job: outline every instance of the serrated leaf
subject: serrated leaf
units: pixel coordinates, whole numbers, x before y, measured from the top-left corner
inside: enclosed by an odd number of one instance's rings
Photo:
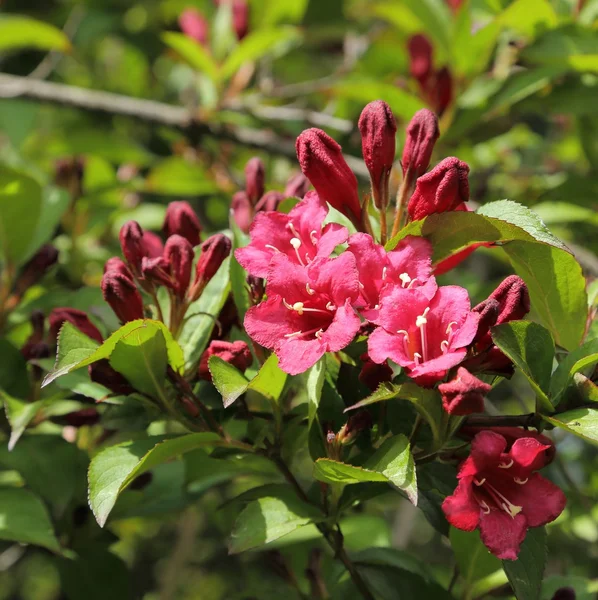
[[[598,340],[595,339],[587,342],[567,355],[559,364],[552,376],[550,383],[550,393],[555,407],[560,402],[567,388],[571,384],[575,374],[598,363]]]
[[[249,385],[249,382],[241,372],[229,363],[217,356],[211,356],[208,362],[213,384],[221,395],[223,400],[224,407],[227,408],[238,398],[246,392]]]
[[[282,393],[288,375],[278,367],[278,358],[275,354],[271,354],[255,376],[249,384],[248,389],[259,393],[271,401],[278,402]]]
[[[517,600],[539,600],[547,555],[546,538],[546,531],[544,527],[529,529],[520,550],[517,560],[513,561],[507,560],[502,561],[503,567],[516,595]]]
[[[582,407],[552,416],[543,416],[543,419],[556,426],[582,438],[587,441],[598,444],[598,408],[590,407]]]
[[[121,444],[104,449],[93,458],[90,465],[88,474],[89,490],[89,503],[99,525],[103,527],[120,494],[136,477],[162,463],[195,449],[207,447],[220,439],[215,433],[196,433],[173,438],[165,438],[160,436],[134,441],[128,441]]]
[[[340,484],[355,484],[365,482],[388,482],[388,478],[381,473],[369,470],[362,467],[348,464],[326,458],[321,458],[315,461],[313,474],[314,478],[325,483]]]
[[[555,351],[554,341],[549,331],[538,324],[526,321],[512,321],[492,328],[491,332],[493,341],[505,355],[509,357],[529,381],[536,394],[540,404],[545,411],[554,412],[554,408],[547,394],[549,387]]]
[[[38,413],[44,403],[42,400],[31,402],[15,398],[1,391],[0,396],[3,402],[7,418],[11,428],[11,433],[8,444],[8,449],[12,450],[28,426]]]
[[[306,384],[308,403],[308,425],[310,428],[316,416],[322,393],[326,372],[326,358],[324,357],[307,371],[307,377]]]
[[[162,41],[172,49],[192,67],[196,70],[206,74],[212,81],[216,82],[219,78],[219,70],[218,66],[205,48],[195,40],[188,37],[185,34],[176,32],[166,32],[161,35]]]
[[[65,33],[50,24],[23,16],[10,16],[4,15],[0,20],[0,52],[26,48],[33,48],[42,50],[66,52],[70,50],[71,44]]]
[[[54,552],[60,552],[60,546],[55,536],[50,518],[45,507],[38,497],[28,490],[20,488],[0,488],[0,539],[8,540],[28,544],[32,544],[44,547]]]

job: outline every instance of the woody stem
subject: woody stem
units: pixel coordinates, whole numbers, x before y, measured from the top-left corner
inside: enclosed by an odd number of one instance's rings
[[[396,236],[402,226],[404,211],[412,189],[412,180],[413,178],[409,170],[408,170],[403,179],[397,193],[396,204],[396,212],[391,235],[391,239]]]
[[[532,427],[537,428],[541,421],[541,417],[534,413],[523,415],[488,416],[470,416],[465,419],[462,426],[489,427],[511,427],[515,426]]]

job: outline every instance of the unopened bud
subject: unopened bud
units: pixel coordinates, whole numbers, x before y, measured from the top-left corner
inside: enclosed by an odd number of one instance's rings
[[[255,208],[256,212],[263,211],[276,211],[280,203],[284,200],[285,196],[280,192],[272,190],[265,193],[257,203]]]
[[[511,275],[504,280],[488,298],[498,301],[500,308],[500,312],[495,323],[499,324],[521,319],[529,312],[531,307],[529,293],[527,286],[523,280],[516,275]]]
[[[97,410],[93,407],[88,407],[69,413],[64,416],[64,420],[67,425],[72,427],[79,428],[85,426],[91,426],[97,424],[100,420],[100,416]]]
[[[551,600],[576,600],[576,593],[574,589],[570,587],[562,587],[557,590],[553,596]]]
[[[57,186],[67,190],[73,199],[78,198],[82,193],[82,185],[84,173],[84,162],[82,158],[76,157],[71,158],[63,158],[56,161],[55,166],[55,177],[54,182]]]
[[[344,159],[340,145],[323,131],[316,128],[311,128],[301,133],[296,142],[296,149],[298,158],[302,171],[310,181],[320,197],[349,218],[359,227],[361,220],[361,208],[359,199],[357,179]]]
[[[435,88],[436,102],[435,107],[438,115],[442,115],[451,103],[453,98],[453,80],[450,72],[447,67],[443,67],[436,75],[436,83]]]
[[[152,258],[162,255],[162,243],[160,239],[156,234],[149,232],[144,232],[139,224],[135,221],[129,221],[122,226],[119,236],[122,251],[129,267],[135,276],[139,277],[141,273],[141,263],[144,256]]]
[[[232,5],[232,14],[233,28],[238,40],[242,40],[247,35],[249,28],[249,6],[246,0],[233,0]]]
[[[252,364],[253,360],[251,353],[247,344],[243,341],[239,341],[231,342],[219,340],[213,340],[209,345],[202,355],[198,369],[198,377],[211,382],[212,378],[208,365],[210,356],[217,356],[234,367],[243,372]]]
[[[459,367],[456,377],[449,382],[440,384],[438,388],[442,396],[442,400],[443,406],[446,412],[452,415],[462,416],[484,411],[484,396],[490,392],[492,387],[474,376],[463,367]]]
[[[410,61],[409,66],[411,75],[419,82],[422,87],[425,87],[433,71],[433,48],[428,38],[421,34],[417,34],[408,39],[408,49]]]
[[[255,205],[262,196],[263,196],[265,188],[265,166],[261,159],[257,157],[254,157],[248,161],[245,167],[245,191],[252,205]]]
[[[231,210],[233,218],[239,229],[245,233],[248,233],[251,224],[253,220],[254,210],[245,191],[239,191],[233,195],[231,206]]]
[[[102,385],[115,394],[120,395],[127,395],[135,392],[135,390],[129,383],[126,378],[112,367],[106,358],[90,364],[88,370],[91,381]]]
[[[193,249],[191,245],[186,239],[179,235],[171,235],[167,241],[164,250],[164,257],[168,262],[175,292],[179,298],[183,298],[187,291],[191,279],[191,275],[194,257]]]
[[[478,323],[478,328],[474,341],[475,343],[488,341],[489,344],[491,340],[489,334],[491,327],[495,325],[500,312],[500,305],[498,301],[492,298],[488,298],[473,308],[472,312],[478,313],[480,316]]]
[[[370,413],[365,410],[361,410],[350,416],[346,424],[341,428],[336,436],[336,440],[339,444],[344,445],[352,443],[361,432],[367,430],[371,429],[373,423]]]
[[[164,234],[167,238],[172,235],[177,234],[185,238],[193,246],[199,245],[201,226],[198,218],[195,212],[189,203],[185,201],[176,201],[170,203],[167,208],[163,228]]]
[[[127,277],[121,274],[112,272],[104,273],[101,285],[103,296],[121,322],[123,324],[130,321],[143,318],[144,314],[142,298],[135,284]]]
[[[196,299],[203,289],[216,273],[224,261],[230,254],[232,247],[231,241],[225,234],[215,234],[202,243],[201,248],[201,253],[196,266],[196,275],[191,294],[192,299]]]
[[[164,286],[174,290],[174,283],[170,273],[170,264],[164,257],[150,258],[144,257],[142,260],[142,268],[141,268],[143,279],[156,286]]]
[[[209,28],[209,25],[207,21],[200,12],[192,8],[186,8],[180,15],[178,19],[179,26],[182,32],[188,37],[195,40],[200,44],[204,46],[207,44]]]
[[[476,355],[463,362],[463,367],[467,368],[470,372],[478,372],[499,375],[509,379],[514,373],[514,367],[512,361],[493,344]]]
[[[40,281],[43,277],[58,260],[58,250],[50,244],[46,244],[39,249],[31,259],[25,264],[20,273],[15,284],[15,294],[19,297],[23,295],[25,291]]]
[[[260,303],[264,295],[265,291],[265,282],[263,278],[257,277],[252,275],[248,275],[247,279],[247,283],[249,287],[252,304],[256,305]]]
[[[121,274],[133,280],[133,276],[131,272],[123,260],[118,257],[112,257],[107,260],[104,266],[104,273],[112,272]]]
[[[310,183],[306,176],[302,173],[298,173],[289,179],[286,185],[284,192],[284,197],[296,197],[302,199],[309,190],[310,186]]]
[[[69,322],[85,335],[101,344],[103,340],[103,337],[98,329],[90,320],[87,314],[83,311],[77,309],[66,307],[60,307],[52,310],[48,318],[49,324],[49,332],[51,340],[57,340],[61,328],[64,322]]]
[[[449,157],[440,162],[434,169],[417,180],[415,190],[409,201],[408,210],[411,220],[420,220],[433,213],[441,213],[454,210],[460,204],[469,200],[469,184],[468,180],[469,166],[455,157]]]
[[[380,100],[369,103],[363,110],[359,120],[359,128],[361,133],[363,158],[370,174],[374,200],[378,208],[383,208],[386,204],[388,184],[388,178],[394,162],[396,147],[396,132],[397,128],[395,119],[390,108],[385,102]]]
[[[412,177],[418,178],[425,173],[429,165],[434,147],[439,135],[438,119],[434,113],[427,109],[421,109],[414,115],[407,128],[405,144],[402,156],[402,166],[405,176],[409,170]]]
[[[164,245],[159,235],[153,232],[145,231],[142,238],[142,244],[144,255],[153,258],[157,257],[161,255],[163,251]]]
[[[385,362],[381,364],[374,363],[369,357],[367,353],[364,353],[361,357],[363,364],[358,377],[359,381],[369,388],[371,391],[375,391],[379,386],[383,382],[391,381],[393,376],[392,368]]]

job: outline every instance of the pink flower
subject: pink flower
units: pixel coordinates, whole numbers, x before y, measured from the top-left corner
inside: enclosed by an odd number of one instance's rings
[[[378,315],[381,291],[388,285],[397,285],[406,289],[423,286],[422,292],[431,299],[437,288],[435,281],[431,276],[431,261],[432,247],[428,241],[420,237],[408,236],[399,242],[395,249],[388,252],[380,245],[376,244],[370,235],[362,233],[350,235],[348,250],[355,256],[359,274],[361,291],[357,306],[364,317],[371,321],[375,321]]]
[[[484,408],[484,396],[491,391],[492,387],[471,374],[464,367],[459,367],[456,376],[450,381],[439,385],[438,388],[442,396],[442,400],[443,406],[447,413],[454,415],[466,415],[478,412],[483,412]]]
[[[360,327],[360,320],[351,306],[358,299],[359,291],[358,275],[354,256],[350,253],[344,253],[335,259],[316,258],[306,268],[279,254],[273,257],[268,275],[267,293],[268,299],[247,312],[244,323],[248,334],[260,345],[274,350],[280,360],[280,368],[291,375],[299,374],[312,366],[327,352],[336,352],[347,346],[353,339]]]
[[[252,275],[266,278],[272,257],[276,255],[286,256],[291,262],[305,267],[317,257],[329,257],[336,246],[347,241],[348,231],[344,226],[333,223],[323,226],[328,209],[326,205],[315,192],[309,192],[304,199],[300,202],[287,214],[275,212],[266,212],[258,213],[250,229],[251,242],[247,247],[236,250],[235,255],[239,263]]]
[[[377,322],[380,326],[369,336],[368,353],[374,362],[380,363],[389,358],[406,369],[408,375],[414,379],[421,385],[431,385],[445,376],[447,370],[459,364],[465,357],[467,352],[466,348],[471,342],[476,334],[479,315],[471,311],[469,298],[466,290],[457,286],[439,287],[431,300],[421,289],[394,286],[386,289],[381,297],[381,305]]]
[[[178,21],[181,31],[188,37],[195,40],[201,45],[206,46],[208,37],[209,25],[203,15],[198,11],[192,8],[186,8],[180,15]]]
[[[450,524],[459,529],[471,531],[479,527],[483,543],[500,559],[515,560],[528,528],[541,526],[556,519],[565,507],[566,499],[562,491],[554,484],[535,472],[544,466],[547,447],[534,437],[518,438],[507,452],[507,440],[501,435],[492,431],[481,431],[472,441],[470,456],[462,463],[458,476],[459,483],[454,493],[445,499],[442,508]]]

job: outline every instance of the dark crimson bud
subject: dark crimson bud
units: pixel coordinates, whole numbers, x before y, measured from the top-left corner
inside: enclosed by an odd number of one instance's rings
[[[271,190],[264,194],[256,205],[255,209],[257,212],[262,211],[273,211],[277,210],[279,204],[283,201],[285,197],[282,193],[277,191]]]
[[[264,279],[252,275],[248,275],[247,280],[248,285],[250,290],[250,294],[253,304],[255,305],[260,303],[264,295],[265,291],[265,283]]]
[[[207,44],[209,28],[209,24],[200,12],[192,8],[186,8],[180,15],[178,19],[179,26],[182,32],[188,37],[196,41],[200,44],[205,46]]]
[[[421,109],[414,115],[407,128],[405,144],[402,156],[402,167],[405,175],[409,170],[415,178],[419,177],[425,173],[429,165],[434,147],[439,135],[438,119],[434,113],[427,109]]]
[[[329,203],[335,208],[347,216],[359,227],[361,220],[361,209],[358,191],[357,179],[344,159],[340,145],[323,131],[315,127],[302,132],[297,139],[296,144],[297,155],[302,171],[310,181],[321,198]]]
[[[148,281],[157,286],[165,286],[174,290],[174,283],[170,273],[170,264],[164,257],[150,258],[144,257],[142,260],[142,275],[144,280]]]
[[[73,325],[83,333],[99,343],[103,343],[103,337],[98,329],[90,320],[86,313],[77,309],[66,307],[60,307],[52,310],[48,318],[49,324],[49,332],[51,340],[57,340],[59,332],[64,322],[67,321]]]
[[[215,234],[202,243],[201,248],[201,253],[196,266],[196,274],[194,283],[190,295],[192,299],[196,299],[203,289],[216,273],[224,261],[230,254],[232,247],[231,241],[225,234]]]
[[[43,313],[38,310],[33,310],[30,316],[30,322],[32,326],[32,332],[21,349],[21,353],[25,359],[29,361],[34,358],[44,358],[49,357],[50,353],[48,345],[43,341],[45,325],[45,318]]]
[[[58,260],[58,250],[50,244],[46,244],[39,249],[31,259],[25,264],[20,273],[15,284],[15,295],[20,296],[28,289],[37,283],[50,269]]]
[[[124,323],[138,319],[144,318],[143,303],[140,293],[132,280],[121,274],[112,272],[104,273],[101,285],[103,296],[121,322]]]
[[[217,356],[226,362],[232,365],[241,371],[245,371],[252,364],[253,360],[251,353],[247,344],[242,341],[231,342],[219,340],[213,340],[202,355],[198,369],[198,375],[200,379],[211,381],[212,377],[208,367],[208,361],[211,356]]]
[[[522,319],[530,310],[530,300],[528,288],[524,281],[519,277],[515,275],[511,275],[504,280],[488,298],[498,301],[500,308],[500,312],[496,321],[496,325],[514,320]]]
[[[261,159],[257,157],[252,157],[247,163],[245,167],[245,191],[252,205],[255,205],[263,195],[265,190],[264,184],[265,180],[265,166]]]
[[[487,384],[477,378],[470,373],[464,367],[459,367],[455,378],[448,382],[440,384],[438,388],[442,396],[442,400],[443,406],[448,414],[462,416],[484,411],[484,396],[488,394],[492,388]]]
[[[377,201],[388,196],[381,187],[388,188],[388,177],[392,168],[395,157],[396,145],[396,135],[397,127],[395,119],[390,108],[385,102],[379,100],[370,103],[363,109],[359,121],[359,128],[361,133],[363,157],[370,174],[374,196],[378,209],[383,206]]]
[[[498,375],[509,378],[514,374],[514,366],[510,359],[495,346],[491,345],[474,356],[464,361],[463,366],[471,372],[478,372]],[[478,346],[483,346],[485,342],[478,343]]]
[[[468,180],[469,166],[455,157],[449,157],[440,162],[433,170],[417,179],[415,190],[409,201],[408,210],[411,220],[420,220],[433,213],[440,213],[455,210],[458,205],[469,199],[469,184]]]
[[[120,395],[127,395],[135,392],[135,390],[129,383],[123,375],[118,372],[112,367],[107,359],[103,359],[89,365],[88,371],[91,380],[105,387],[115,394]]]
[[[149,232],[144,232],[139,224],[135,221],[129,221],[123,225],[120,231],[119,237],[122,250],[128,265],[135,276],[139,277],[141,273],[141,263],[144,256],[152,258],[162,255],[163,246],[161,240],[156,234]]]
[[[453,98],[453,81],[449,70],[447,67],[443,67],[436,75],[436,87],[435,91],[436,95],[436,111],[441,116],[451,103]]]
[[[369,412],[365,410],[361,410],[350,416],[347,422],[339,431],[335,438],[336,442],[341,445],[345,445],[353,442],[360,432],[371,429],[373,423]]]
[[[54,181],[57,186],[67,190],[75,200],[82,194],[82,185],[84,173],[84,162],[82,158],[76,157],[66,158],[58,159],[55,164],[55,177]]]
[[[234,194],[232,199],[231,208],[232,216],[240,230],[248,234],[251,223],[253,222],[254,210],[245,191],[239,191]]]
[[[93,407],[88,407],[70,413],[65,415],[64,419],[67,425],[72,427],[79,428],[85,426],[89,426],[97,424],[100,420],[100,416],[97,410]]]
[[[410,73],[419,82],[422,87],[426,87],[426,83],[432,74],[433,70],[433,48],[427,37],[421,34],[417,34],[408,39],[408,49],[410,60]]]
[[[249,6],[246,0],[233,0],[232,5],[232,12],[233,28],[238,40],[242,40],[247,35],[249,28]]]
[[[112,257],[105,262],[104,269],[104,273],[113,272],[121,274],[133,280],[133,276],[131,272],[122,259],[118,257]]]
[[[500,312],[500,305],[498,301],[492,298],[488,298],[473,308],[472,311],[477,313],[481,316],[478,322],[478,329],[474,341],[475,342],[485,341],[487,338],[488,344],[490,341],[488,335],[491,327],[495,325]]]
[[[191,245],[186,239],[179,235],[171,235],[167,241],[164,250],[164,259],[168,262],[173,283],[173,289],[179,298],[183,298],[187,291],[191,279],[191,275],[194,257],[193,249]]]
[[[195,212],[189,203],[185,201],[176,201],[170,203],[167,208],[163,227],[163,231],[166,238],[172,235],[177,234],[187,239],[192,246],[199,245],[201,226],[198,218]]]
[[[284,192],[284,197],[297,197],[302,199],[309,190],[310,186],[310,183],[306,176],[302,173],[298,173],[290,178],[287,183]]]
[[[570,587],[564,587],[557,590],[553,596],[551,600],[576,600],[576,593],[574,589]]]
[[[369,388],[370,390],[375,391],[379,386],[383,382],[391,381],[393,376],[393,372],[390,366],[385,362],[381,364],[377,364],[372,361],[367,353],[361,354],[361,359],[363,362],[362,368],[358,377],[359,381]]]
[[[160,236],[152,232],[147,231],[143,233],[142,244],[144,255],[150,258],[155,258],[162,255],[164,245],[161,240]]]

